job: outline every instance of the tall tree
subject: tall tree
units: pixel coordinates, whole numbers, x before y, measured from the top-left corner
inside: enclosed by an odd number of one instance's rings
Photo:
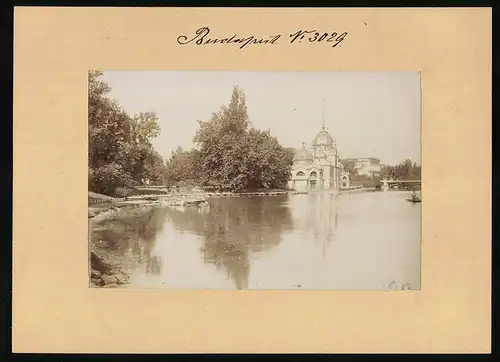
[[[247,188],[273,188],[285,186],[289,178],[293,154],[279,144],[278,140],[270,134],[270,131],[263,131],[253,128],[248,116],[245,96],[243,91],[237,85],[233,91],[229,105],[221,107],[219,111],[213,114],[210,120],[199,122],[200,126],[194,138],[199,150],[196,164],[199,182],[204,186],[235,191]]]
[[[381,179],[385,178],[401,180],[419,180],[421,177],[421,167],[414,162],[408,159],[407,159],[396,165],[381,165]]]
[[[247,131],[250,124],[248,117],[245,96],[240,87],[235,87],[232,94],[231,100],[228,106],[222,106],[218,112],[214,113],[209,121],[199,121],[200,126],[194,138],[194,142],[199,146],[199,179],[202,185],[222,189],[240,189],[246,187],[246,174],[251,168],[246,163],[249,150]]]
[[[263,131],[251,129],[248,134],[250,146],[249,160],[247,163],[251,168],[248,183],[248,187],[280,188],[285,186],[290,176],[290,166],[293,162],[293,154],[287,149],[280,145],[276,137],[271,136],[270,131]]]
[[[159,136],[161,130],[158,122],[158,118],[154,112],[142,112],[135,115],[131,120],[132,129],[135,135],[135,142],[138,144],[144,144],[152,147],[151,143],[153,139]]]
[[[155,113],[141,113],[133,117],[129,115],[113,100],[108,96],[111,89],[107,83],[99,78],[104,74],[100,71],[91,71],[88,75],[88,108],[89,142],[88,158],[89,164],[89,190],[113,196],[119,188],[128,188],[140,184],[143,179],[147,178],[156,177],[163,161],[152,146],[152,139],[158,135],[160,131]]]
[[[350,159],[343,159],[342,158],[341,163],[344,168],[344,171],[348,173],[349,174],[351,178],[357,176],[358,174],[357,170],[355,167],[356,163],[354,160]]]
[[[147,179],[156,184],[163,184],[164,179],[163,179],[165,167],[166,167],[164,158],[156,151],[153,150],[149,155],[149,157],[146,163],[144,172]]]
[[[174,151],[173,151],[171,156],[166,163],[164,174],[165,183],[170,186],[173,185],[178,185],[182,183],[187,184],[191,184],[193,185],[197,183],[197,171],[196,167],[197,151],[195,149],[187,151],[183,150],[180,146]]]

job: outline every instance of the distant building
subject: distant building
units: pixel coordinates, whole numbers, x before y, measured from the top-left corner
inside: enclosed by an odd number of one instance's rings
[[[342,158],[341,162],[344,166],[348,163],[352,165],[358,176],[365,177],[371,180],[377,184],[380,180],[380,176],[381,168],[380,159],[373,157],[350,157],[348,158]]]
[[[323,125],[322,129],[313,140],[312,147],[306,147],[305,143],[295,151],[289,184],[289,188],[302,192],[314,190],[339,190],[341,187],[341,178],[344,185],[348,183],[349,175],[345,173],[339,159],[338,151],[334,141]]]

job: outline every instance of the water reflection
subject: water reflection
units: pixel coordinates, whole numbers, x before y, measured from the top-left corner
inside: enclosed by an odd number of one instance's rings
[[[158,233],[163,229],[166,221],[165,209],[156,209],[148,212],[138,211],[132,211],[124,217],[114,220],[101,222],[93,228],[91,236],[97,249],[102,253],[110,252],[119,258],[121,262],[128,261],[128,267],[135,269],[141,268],[149,275],[160,275],[163,267],[163,260],[161,256],[153,256],[152,253],[156,245]]]
[[[337,214],[337,210],[336,195],[329,193],[312,193],[308,195],[308,228],[313,231],[315,241],[321,243],[322,247],[323,257],[326,256],[326,249],[328,245],[332,240],[337,228],[338,221]]]
[[[210,200],[208,207],[204,209],[187,209],[183,211],[172,209],[166,211],[175,228],[181,231],[194,233],[202,235],[203,241],[200,251],[204,262],[215,265],[216,268],[224,270],[227,276],[233,280],[237,289],[247,289],[251,263],[250,256],[277,246],[282,240],[282,232],[294,228],[289,208],[287,206],[287,197],[280,197],[249,197],[234,199],[224,198]]]
[[[130,288],[153,287],[211,289],[350,289],[383,290],[420,289],[420,206],[405,202],[405,193],[373,193],[345,195],[318,192],[303,195],[225,198],[212,198],[206,206],[158,209],[145,214],[133,214],[123,219],[101,224],[93,233],[94,241],[102,240],[105,247],[133,260],[134,276]]]

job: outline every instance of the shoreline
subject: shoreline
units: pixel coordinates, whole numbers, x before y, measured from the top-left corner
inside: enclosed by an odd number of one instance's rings
[[[241,197],[256,196],[280,196],[327,192],[332,190],[299,191],[287,190],[280,191],[276,190],[270,191],[234,192],[198,192],[166,194],[149,194],[139,195],[116,199],[109,197],[97,202],[89,200],[88,211],[88,218],[94,222],[99,222],[116,217],[120,217],[120,214],[133,209],[142,208],[150,209],[160,207],[172,207],[195,206],[206,203],[209,198]],[[376,188],[351,187],[333,191],[338,194],[358,192],[376,191]]]
[[[155,195],[154,197],[147,195],[142,195],[139,197],[133,197],[118,199],[107,197],[101,197],[93,200],[89,199],[88,212],[89,271],[89,286],[93,288],[118,288],[130,283],[130,278],[133,271],[133,263],[132,259],[126,256],[119,256],[111,250],[101,246],[100,242],[92,239],[92,234],[93,230],[98,229],[101,223],[126,217],[127,213],[133,210],[141,213],[146,212],[163,207],[179,207],[189,206],[198,207],[206,202],[207,197],[199,195],[167,195],[170,197]]]

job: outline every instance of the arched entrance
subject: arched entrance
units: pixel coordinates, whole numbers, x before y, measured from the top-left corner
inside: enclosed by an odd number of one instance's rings
[[[349,187],[349,180],[347,176],[345,175],[344,174],[341,178],[341,186],[342,188],[346,188]]]
[[[317,173],[316,171],[312,171],[309,176],[309,181],[310,189],[316,189],[317,187]]]

